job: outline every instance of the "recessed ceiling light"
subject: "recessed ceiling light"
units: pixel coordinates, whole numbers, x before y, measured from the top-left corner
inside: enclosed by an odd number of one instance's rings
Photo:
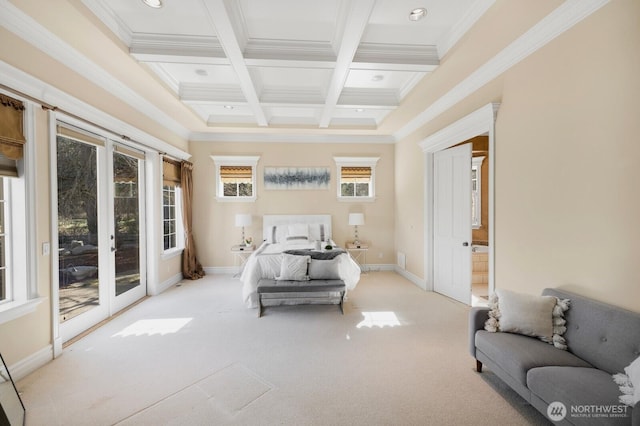
[[[384,75],[380,74],[375,74],[371,79],[372,81],[377,82],[382,81],[384,79]]]
[[[207,70],[203,69],[196,69],[195,72],[197,75],[202,76],[207,76],[208,74]]]
[[[144,4],[145,4],[150,7],[155,8],[161,8],[163,5],[162,0],[142,0]]]
[[[224,105],[224,108],[228,110],[231,110],[235,108],[231,105]]]
[[[356,108],[355,111],[361,113],[359,112],[363,112],[366,110],[363,108]]]
[[[409,15],[409,19],[412,21],[417,21],[424,18],[427,14],[427,10],[424,8],[417,8],[413,10],[412,10]]]

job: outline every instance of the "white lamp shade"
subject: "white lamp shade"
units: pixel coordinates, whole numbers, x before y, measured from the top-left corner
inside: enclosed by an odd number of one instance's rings
[[[349,216],[349,225],[364,225],[364,214],[362,213],[350,213]]]
[[[235,217],[235,226],[238,227],[250,226],[252,223],[252,216],[249,214],[236,214]]]

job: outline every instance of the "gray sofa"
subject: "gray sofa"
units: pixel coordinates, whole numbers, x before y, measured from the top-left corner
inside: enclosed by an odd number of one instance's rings
[[[553,423],[568,425],[627,425],[640,426],[640,406],[630,407],[619,403],[618,398],[621,393],[618,386],[612,379],[612,374],[624,372],[624,368],[640,355],[640,314],[557,289],[545,289],[542,294],[570,300],[570,308],[565,314],[567,330],[564,335],[568,346],[567,352],[535,338],[511,333],[492,333],[484,330],[484,324],[488,317],[489,308],[475,307],[470,310],[470,353],[476,360],[476,370],[481,373],[483,364],[549,419],[548,410],[551,403],[561,402],[566,409],[564,418]],[[561,416],[561,411],[552,411],[551,418]]]

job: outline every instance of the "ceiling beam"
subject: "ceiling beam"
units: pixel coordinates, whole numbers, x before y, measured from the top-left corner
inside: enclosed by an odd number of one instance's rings
[[[328,90],[324,108],[321,115],[319,125],[320,128],[328,128],[331,121],[332,114],[337,104],[347,78],[355,55],[375,4],[375,0],[352,0],[347,18],[345,21],[343,35],[337,57],[336,63]]]
[[[259,98],[243,56],[240,46],[232,25],[230,17],[225,6],[224,0],[203,0],[203,3],[216,30],[219,42],[225,53],[239,80],[241,89],[249,105],[255,116],[257,124],[262,127],[268,127],[268,122],[265,113],[260,104]]]

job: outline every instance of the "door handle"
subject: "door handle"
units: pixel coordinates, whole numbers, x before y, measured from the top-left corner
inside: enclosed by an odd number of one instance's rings
[[[464,242],[463,241],[462,246],[467,247],[469,246],[469,243],[468,242]]]

